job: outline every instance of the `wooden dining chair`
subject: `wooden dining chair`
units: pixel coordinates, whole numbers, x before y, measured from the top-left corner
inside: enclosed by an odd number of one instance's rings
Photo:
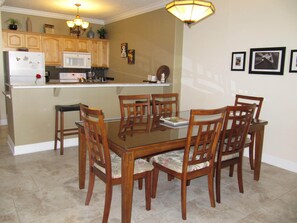
[[[264,98],[262,97],[251,96],[245,95],[241,95],[237,94],[235,97],[235,101],[234,105],[238,106],[239,105],[243,105],[256,104],[256,108],[254,113],[254,117],[252,117],[256,120],[259,120],[261,110]],[[249,143],[246,144],[245,147],[249,147],[249,157],[250,167],[253,171],[254,169],[254,151],[255,137],[255,133],[250,133],[252,134],[249,134],[250,139]]]
[[[135,117],[121,118],[120,122],[120,126],[118,135],[121,139],[125,141],[127,136],[132,136],[135,134],[139,134],[149,132],[150,128],[151,117],[149,116],[145,117]]]
[[[150,95],[148,94],[146,95],[119,95],[120,109],[121,118],[136,117],[146,116],[150,116],[151,112],[150,107]]]
[[[178,93],[169,93],[165,94],[153,94],[151,95],[152,99],[152,112],[154,116],[161,116],[166,117],[174,115],[174,116],[178,116],[179,110],[179,100]]]
[[[112,198],[112,189],[113,185],[121,184],[122,180],[121,175],[121,158],[114,153],[110,151],[104,122],[102,110],[91,109],[81,105],[80,109],[83,122],[89,159],[89,185],[85,204],[89,205],[93,192],[95,177],[96,176],[106,184],[105,190],[105,199],[103,219],[102,222],[104,223],[108,222]],[[146,210],[151,210],[151,175],[153,168],[153,166],[145,160],[141,159],[135,160],[134,175],[134,180],[145,179],[145,190]]]
[[[243,150],[247,139],[248,130],[251,123],[256,105],[252,105],[234,106],[227,106],[226,114],[220,138],[219,145],[216,162],[216,199],[219,204],[221,202],[220,189],[221,173],[221,169],[226,167],[230,167],[229,176],[232,177],[234,165],[237,165],[237,174],[239,190],[242,194],[243,192],[242,167]]]
[[[214,189],[214,175],[215,157],[217,148],[217,144],[221,130],[226,108],[224,108],[209,110],[191,110],[190,118],[187,133],[186,145],[184,150],[173,151],[154,156],[151,160],[154,166],[152,189],[152,198],[156,197],[157,186],[159,171],[160,170],[181,180],[181,202],[182,218],[186,221],[186,213],[187,181],[206,175],[208,176],[208,187],[211,206],[215,208]]]

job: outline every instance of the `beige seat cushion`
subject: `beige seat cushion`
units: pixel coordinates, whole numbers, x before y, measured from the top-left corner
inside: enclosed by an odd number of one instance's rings
[[[121,157],[120,157],[114,153],[111,152],[112,173],[112,178],[120,178],[121,176]],[[154,168],[152,164],[143,159],[136,159],[135,161],[134,170],[134,174],[140,173],[148,171],[152,171],[153,169]],[[97,164],[95,162],[94,166],[98,169],[104,173],[105,173],[105,169]]]

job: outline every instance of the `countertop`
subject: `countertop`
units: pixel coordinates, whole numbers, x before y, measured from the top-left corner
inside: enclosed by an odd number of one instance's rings
[[[93,88],[114,87],[160,87],[171,86],[171,83],[161,83],[163,84],[155,83],[150,83],[146,82],[138,83],[118,83],[111,81],[113,82],[105,82],[101,83],[87,82],[81,82],[83,83],[77,82],[49,82],[44,85],[35,85],[30,84],[26,85],[15,85],[9,86],[12,88],[18,89],[39,88]]]

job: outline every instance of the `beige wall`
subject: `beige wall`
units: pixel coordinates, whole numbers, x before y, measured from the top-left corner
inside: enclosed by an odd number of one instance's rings
[[[217,10],[215,14],[200,23],[196,24],[190,28],[184,26],[183,57],[181,99],[183,109],[216,107],[234,103],[234,96],[238,93],[265,97],[261,118],[269,121],[265,134],[263,161],[284,168],[297,172],[297,143],[295,139],[297,130],[297,87],[296,89],[297,79],[296,73],[289,73],[290,51],[297,48],[296,38],[297,34],[296,22],[297,18],[296,10],[297,6],[297,0],[252,0],[248,1],[228,0],[223,1],[213,0]],[[249,48],[274,47],[281,47],[286,46],[286,54],[284,76],[270,75],[257,75],[248,73],[249,53]],[[238,51],[247,51],[245,71],[230,71],[231,53]]]
[[[146,80],[148,75],[156,74],[157,69],[162,65],[167,65],[170,69],[170,74],[168,81],[172,83],[173,81],[173,74],[175,70],[181,62],[181,51],[175,51],[176,44],[182,46],[182,36],[183,34],[182,23],[178,21],[164,9],[160,9],[155,11],[147,13],[117,22],[106,25],[106,27],[109,33],[110,45],[110,68],[108,72],[111,76],[115,76],[118,81],[125,82],[132,80],[139,82]],[[135,49],[135,64],[131,65],[127,63],[127,58],[121,58],[120,54],[121,50],[121,43],[128,43],[128,49]]]

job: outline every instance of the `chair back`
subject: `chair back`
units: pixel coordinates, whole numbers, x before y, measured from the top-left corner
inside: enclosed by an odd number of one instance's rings
[[[179,109],[178,94],[179,93],[170,93],[166,94],[153,94],[151,95],[152,97],[153,108],[152,109],[153,115],[158,116],[168,117],[173,115],[178,116]]]
[[[132,136],[135,134],[148,132],[150,129],[151,116],[142,116],[140,117],[135,117],[121,118],[120,122],[120,126],[118,135],[121,139],[125,141],[127,136],[127,135]]]
[[[263,97],[249,96],[245,95],[241,95],[237,94],[235,97],[235,101],[234,105],[236,106],[241,105],[241,106],[243,105],[256,104],[256,108],[254,114],[254,119],[258,120],[260,115],[261,110],[263,101],[264,99]]]
[[[185,149],[184,153],[183,168],[183,174],[186,174],[189,166],[202,164],[201,170],[205,167],[213,168],[214,164],[217,147],[218,142],[221,129],[225,114],[226,107],[223,108],[207,110],[191,110],[189,123],[187,135],[187,140]]]
[[[120,108],[121,118],[133,117],[146,116],[150,116],[151,112],[150,111],[150,95],[119,95]]]
[[[111,171],[111,161],[110,152],[107,139],[107,135],[104,122],[104,118],[102,110],[99,110],[88,108],[80,104],[81,117],[83,122],[85,135],[86,143],[88,149],[89,159],[89,163],[90,167],[96,166],[96,169],[101,170],[101,172],[107,176],[112,176]]]
[[[256,106],[254,103],[249,105],[237,106],[227,106],[226,114],[222,131],[220,141],[218,156],[218,161],[220,161],[222,156],[235,154],[236,153],[242,153],[247,136],[250,124],[251,124]]]

